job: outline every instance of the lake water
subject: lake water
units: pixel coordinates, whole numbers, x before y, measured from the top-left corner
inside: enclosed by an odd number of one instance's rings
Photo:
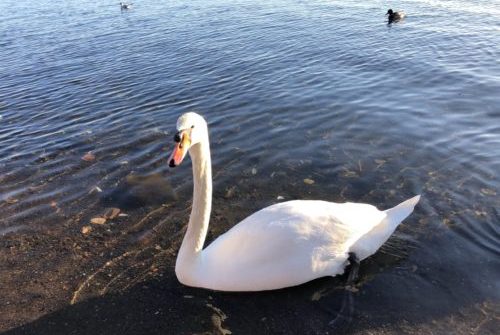
[[[0,6],[0,267],[1,330],[23,333],[65,333],[67,325],[75,332],[139,333],[139,325],[153,333],[201,333],[217,326],[214,316],[235,334],[324,333],[342,298],[342,278],[319,280],[299,287],[267,293],[227,294],[186,288],[176,282],[172,267],[189,213],[192,183],[189,160],[173,171],[166,166],[178,115],[191,110],[206,116],[210,129],[214,175],[214,204],[209,241],[260,208],[279,201],[276,197],[366,202],[386,209],[420,192],[423,198],[415,211],[376,255],[362,263],[353,321],[346,332],[356,334],[444,333],[495,334],[500,323],[500,1],[402,0],[396,4],[409,14],[403,22],[386,25],[386,1],[150,1],[136,1],[132,9],[123,12],[115,1],[1,1]],[[101,226],[89,223],[111,206],[127,214]],[[89,152],[96,158],[86,161],[81,158]]]

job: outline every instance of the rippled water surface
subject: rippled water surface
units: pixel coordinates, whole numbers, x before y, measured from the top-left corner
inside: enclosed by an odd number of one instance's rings
[[[377,255],[362,263],[360,288],[356,294],[354,318],[348,333],[377,333],[494,333],[499,326],[500,276],[500,1],[459,1],[403,0],[397,4],[409,14],[402,23],[385,24],[386,1],[138,1],[126,12],[115,2],[3,0],[0,5],[0,232],[4,312],[0,318],[0,331],[61,322],[72,298],[76,306],[119,294],[133,297],[135,285],[152,284],[157,295],[170,297],[156,306],[168,329],[187,334],[211,329],[203,315],[218,309],[227,315],[222,326],[236,333],[320,333],[331,318],[327,308],[335,309],[342,296],[340,279],[324,280],[271,294],[231,295],[184,288],[176,282],[172,267],[189,213],[192,183],[189,160],[173,171],[166,166],[178,115],[195,110],[209,121],[214,171],[214,206],[209,241],[258,208],[280,201],[277,197],[367,202],[384,209],[421,192],[422,202]],[[101,226],[88,223],[112,206],[127,214]],[[134,321],[154,325],[163,323],[146,316]],[[104,324],[112,331],[120,328],[112,322]],[[89,151],[96,159],[81,159]]]

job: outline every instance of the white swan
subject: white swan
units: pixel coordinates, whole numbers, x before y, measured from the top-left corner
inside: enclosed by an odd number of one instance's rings
[[[211,160],[207,124],[203,117],[193,112],[181,115],[177,122],[176,145],[169,159],[169,166],[174,167],[180,164],[188,151],[192,160],[194,184],[194,193],[191,213],[186,233],[178,254],[175,269],[178,280],[185,285],[223,291],[256,291],[277,289],[301,284],[320,277],[335,276],[344,272],[349,256],[355,254],[360,261],[375,253],[390,236],[401,222],[412,212],[420,197],[416,196],[389,210],[380,211],[372,205],[352,203],[337,203],[313,200],[296,200],[276,204],[263,209],[249,216],[203,249],[211,213],[212,190]]]

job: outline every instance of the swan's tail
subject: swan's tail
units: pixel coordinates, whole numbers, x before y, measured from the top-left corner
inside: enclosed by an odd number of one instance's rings
[[[394,207],[384,211],[386,213],[386,217],[378,224],[373,227],[370,231],[365,234],[350,247],[350,251],[355,253],[360,260],[362,260],[374,254],[389,238],[403,220],[412,213],[415,206],[419,201],[421,195],[418,195],[405,201]]]
[[[386,215],[387,213],[386,221],[389,226],[395,229],[401,222],[413,212],[414,208],[420,199],[420,194],[407,200],[392,208],[385,210]]]

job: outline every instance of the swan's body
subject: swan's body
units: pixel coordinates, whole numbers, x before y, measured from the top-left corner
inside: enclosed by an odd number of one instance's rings
[[[178,255],[175,271],[179,281],[186,285],[224,291],[255,291],[277,289],[301,284],[314,279],[326,276],[333,276],[343,273],[350,253],[354,253],[361,260],[375,253],[390,236],[402,220],[410,214],[418,201],[419,195],[389,210],[381,211],[368,204],[345,203],[341,204],[331,202],[311,200],[299,200],[284,202],[267,207],[249,216],[203,249],[210,216],[212,188],[210,155],[207,126],[203,118],[195,113],[187,113],[180,117],[177,124],[179,132],[176,136],[177,146],[170,159],[170,166],[175,166],[181,163],[188,149],[193,162],[194,194],[192,210],[187,231]]]
[[[389,23],[396,22],[402,20],[406,17],[406,14],[402,11],[397,11],[395,12],[391,9],[390,8],[386,14],[388,17],[388,19]]]

